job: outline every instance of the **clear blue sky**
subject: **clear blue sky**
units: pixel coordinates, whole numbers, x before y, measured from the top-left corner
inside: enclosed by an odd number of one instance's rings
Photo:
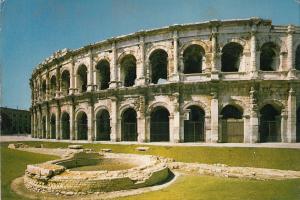
[[[66,48],[78,48],[89,43],[93,43],[111,37],[131,33],[142,29],[157,28],[173,24],[199,22],[214,19],[223,19],[246,18],[254,16],[270,19],[276,24],[300,24],[300,4],[295,0],[177,0],[64,0],[5,0],[2,5],[1,16],[0,58],[1,70],[1,102],[2,106],[27,109],[30,107],[31,99],[31,93],[29,85],[29,81],[33,68],[45,58],[51,55],[56,50]]]

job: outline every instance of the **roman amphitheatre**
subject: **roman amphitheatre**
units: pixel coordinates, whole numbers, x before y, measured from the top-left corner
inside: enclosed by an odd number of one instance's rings
[[[23,168],[12,176],[5,189],[6,195],[28,199],[134,199],[299,199],[300,171],[299,147],[300,135],[300,27],[292,25],[273,25],[271,20],[255,18],[222,21],[216,20],[198,23],[175,25],[149,30],[140,31],[132,34],[111,38],[73,50],[67,49],[59,50],[39,64],[34,70],[30,79],[30,84],[32,91],[31,118],[31,141],[3,143],[5,155],[21,160]],[[7,167],[15,165],[11,160]]]

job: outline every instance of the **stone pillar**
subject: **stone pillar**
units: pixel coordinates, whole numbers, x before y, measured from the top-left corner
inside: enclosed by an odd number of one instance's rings
[[[244,130],[244,143],[250,143],[251,133],[249,131],[250,115],[245,115],[243,116],[244,124],[244,128],[243,126]]]
[[[184,142],[184,133],[185,135],[184,130],[184,120],[186,119],[186,115],[183,113],[181,113],[180,116],[180,124],[179,128],[180,126],[179,136],[179,140],[180,142]],[[184,110],[183,112],[185,112]]]
[[[111,97],[111,114],[110,118],[111,130],[110,138],[112,142],[116,142],[117,141],[119,137],[117,136],[119,135],[118,132],[118,101],[116,97]]]
[[[139,39],[140,41],[139,50],[140,48],[140,58],[137,63],[137,76],[136,85],[145,85],[145,47],[144,36],[142,33]]]
[[[56,125],[55,123],[56,127],[56,139],[58,139],[58,140],[62,138],[61,135],[62,137],[61,132],[61,110],[60,105],[57,105],[56,112],[57,112],[56,115]]]
[[[174,143],[179,143],[180,141],[180,104],[179,97],[180,99],[179,93],[174,93],[173,96],[173,113],[170,113],[170,122],[173,122],[171,123],[170,124],[170,130],[169,128],[170,134],[170,141]]]
[[[110,67],[110,82],[109,86],[110,88],[114,88],[118,87],[118,78],[117,61],[117,56],[116,41],[112,41],[112,57]]]
[[[218,142],[218,136],[219,122],[219,118],[218,101],[218,97],[217,92],[213,92],[212,94],[211,103],[211,136],[211,140],[210,142],[214,143]]]
[[[145,133],[146,127],[145,117],[143,113],[139,112],[137,119],[137,124],[138,128],[137,126],[138,132],[138,142],[142,143],[145,142],[146,142],[146,137]]]
[[[56,68],[56,97],[57,99],[60,95],[60,77],[61,79],[60,72],[60,68],[58,65]]]
[[[287,44],[287,52],[288,50],[287,59],[287,64],[288,76],[289,79],[296,79],[296,73],[295,64],[294,54],[295,54],[293,50],[293,35],[295,31],[295,27],[291,25],[288,26],[287,35],[288,33],[286,42]]]
[[[50,83],[49,78],[49,70],[47,70],[46,75],[46,90],[45,97],[46,101],[49,100],[50,94],[50,85],[49,81]]]
[[[42,117],[41,108],[39,108],[38,111],[38,138],[42,138]]]
[[[89,52],[89,65],[87,71],[88,69],[87,74],[87,91],[93,91],[94,89],[93,73],[93,56],[92,49],[90,49]]]
[[[208,143],[212,141],[211,138],[211,134],[212,136],[211,131],[211,116],[206,114],[209,114],[207,113],[206,112],[204,126],[204,130],[205,142]]]
[[[175,29],[173,32],[173,68],[172,81],[177,82],[180,80],[179,72],[180,73],[179,71],[178,73],[178,31]]]
[[[296,142],[296,96],[295,92],[292,87],[289,92],[287,108],[287,122],[286,137],[285,142]]]
[[[281,138],[281,142],[288,142],[287,139],[287,122],[288,116],[285,110],[283,109],[281,114],[282,115],[278,117],[281,118],[281,124],[280,128]]]
[[[70,78],[70,87],[69,94],[75,94],[75,87],[76,89],[75,82],[75,78],[76,80],[75,75],[76,77],[74,70],[75,72],[75,62],[73,56],[71,59],[71,63]]]
[[[249,142],[251,143],[255,143],[259,142],[259,120],[257,106],[256,101],[257,103],[256,96],[256,92],[254,88],[252,86],[250,93],[250,112],[249,127],[248,134],[250,134]]]
[[[251,54],[250,63],[250,68],[251,78],[254,79],[258,78],[258,70],[257,66],[259,65],[257,50],[257,40],[256,42],[257,25],[255,24],[253,24],[251,28],[252,28],[251,32],[250,47],[250,56]]]
[[[74,140],[78,138],[76,136],[75,133],[75,108],[76,108],[74,104],[74,102],[72,102],[72,108],[70,112],[70,140]]]
[[[218,30],[217,26],[213,26],[211,31],[212,33],[212,58],[211,79],[214,80],[219,80],[219,76],[218,72],[220,68],[220,57],[221,55],[218,49]]]
[[[147,113],[145,117],[145,128],[146,126],[145,131],[145,138],[146,142],[150,142],[150,121],[151,117],[150,119],[150,114]]]
[[[88,119],[88,141],[93,141],[95,139],[94,136],[94,103],[92,102],[90,102],[88,107],[88,111],[87,115]]]

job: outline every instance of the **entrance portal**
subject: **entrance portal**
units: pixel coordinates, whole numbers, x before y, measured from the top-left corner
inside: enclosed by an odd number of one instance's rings
[[[162,107],[158,107],[151,113],[150,126],[150,141],[152,142],[169,141],[169,112],[166,108]]]

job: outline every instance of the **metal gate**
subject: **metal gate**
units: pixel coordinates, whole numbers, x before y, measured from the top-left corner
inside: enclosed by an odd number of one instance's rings
[[[165,141],[169,141],[169,122],[151,122],[150,131],[150,141],[153,142]]]
[[[102,126],[100,123],[97,136],[97,140],[110,140],[110,124],[108,123],[102,123]]]
[[[242,143],[244,140],[244,123],[243,119],[223,119],[221,125],[222,123],[222,142],[233,143]]]
[[[296,129],[296,142],[300,142],[300,122],[298,119]]]
[[[202,121],[195,121],[185,120],[184,123],[184,142],[197,142],[204,141],[204,122]]]
[[[87,124],[83,123],[78,123],[78,124],[77,128],[78,127],[77,131],[78,129],[77,135],[78,133],[78,140],[85,140],[89,139],[87,137],[87,128],[88,130]],[[69,129],[68,130],[69,132]]]
[[[129,123],[127,122],[122,124],[122,141],[137,141],[137,123]]]
[[[280,124],[275,121],[262,121],[260,124],[260,130],[259,128],[260,134],[260,142],[279,142],[281,141],[280,128]]]

